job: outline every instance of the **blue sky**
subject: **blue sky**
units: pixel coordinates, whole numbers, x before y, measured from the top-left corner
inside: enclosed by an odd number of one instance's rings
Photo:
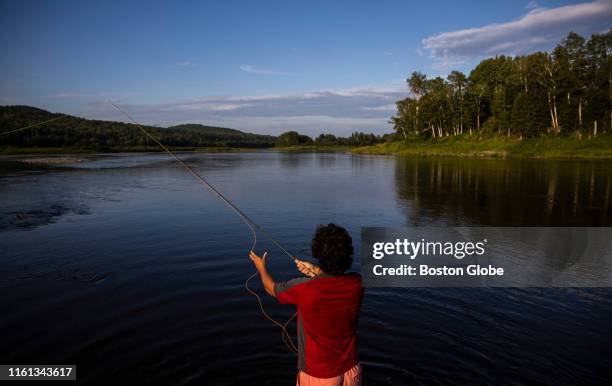
[[[73,1],[0,1],[0,41],[4,50],[0,60],[0,104],[25,104],[91,118],[125,120],[105,102],[111,100],[122,105],[143,123],[162,125],[195,122],[275,134],[292,128],[311,135],[328,132],[344,135],[356,129],[382,133],[390,130],[387,120],[393,115],[394,101],[406,96],[405,78],[415,69],[432,76],[444,75],[455,68],[466,72],[483,57],[498,54],[514,55],[551,47],[571,29],[583,33],[601,32],[612,26],[612,0],[585,2],[557,1],[472,1],[461,4],[456,1],[371,1],[367,2],[315,1],[158,1],[127,2]]]

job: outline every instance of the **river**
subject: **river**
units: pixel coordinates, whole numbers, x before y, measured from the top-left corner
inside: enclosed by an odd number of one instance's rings
[[[20,156],[0,158],[0,364],[77,364],[78,384],[237,384],[288,385],[295,381],[295,357],[284,347],[279,330],[261,316],[255,299],[244,290],[244,281],[254,270],[247,256],[251,241],[249,231],[234,213],[164,154],[83,155],[84,162],[56,165],[18,163]],[[437,158],[408,158],[327,153],[191,153],[180,155],[294,254],[308,259],[310,239],[317,224],[333,222],[346,227],[352,234],[358,252],[361,226],[612,226],[612,162]],[[367,288],[359,326],[360,350],[366,385],[471,383],[566,384],[602,384],[612,363],[612,290],[603,288],[532,289],[429,289]],[[257,251],[269,250],[269,269],[276,280],[284,280],[298,275],[290,259],[262,239]],[[265,308],[277,319],[288,318],[294,310],[264,297]],[[354,270],[361,268],[356,254]]]

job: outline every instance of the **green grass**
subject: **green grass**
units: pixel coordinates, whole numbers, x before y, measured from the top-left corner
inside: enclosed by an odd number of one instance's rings
[[[395,154],[409,156],[456,156],[479,157],[514,157],[560,159],[612,159],[612,134],[602,135],[594,139],[583,138],[579,140],[575,137],[546,136],[537,138],[523,139],[502,137],[476,138],[466,134],[459,136],[451,136],[436,140],[417,138],[396,142],[386,143],[352,149],[351,152],[359,154]]]

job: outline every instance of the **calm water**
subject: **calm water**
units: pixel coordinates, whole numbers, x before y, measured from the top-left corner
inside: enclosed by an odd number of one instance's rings
[[[6,157],[0,163],[0,364],[76,364],[80,384],[128,384],[138,381],[172,384],[293,384],[296,358],[283,347],[279,330],[262,317],[254,299],[244,289],[244,279],[253,272],[247,253],[251,241],[245,225],[218,200],[163,154],[123,155],[90,156],[88,161],[63,168],[25,167]],[[421,159],[323,154],[244,153],[181,155],[258,222],[299,256],[308,257],[309,242],[316,224],[334,222],[349,228],[358,247],[360,226],[463,225],[549,225],[612,226],[612,163],[497,160]],[[366,384],[516,383],[529,384],[604,384],[605,370],[612,366],[612,290],[605,289],[367,289],[359,329]],[[269,265],[275,279],[287,279],[297,274],[288,258],[263,242],[260,251],[270,248]],[[266,298],[266,308],[277,318],[287,318],[293,311]]]

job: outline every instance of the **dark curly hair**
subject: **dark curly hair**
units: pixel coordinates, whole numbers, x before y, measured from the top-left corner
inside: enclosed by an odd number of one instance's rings
[[[353,260],[352,257],[354,251],[352,243],[352,239],[348,232],[342,227],[329,223],[331,224],[318,226],[312,240],[311,246],[312,256],[319,261],[319,266],[323,272],[334,275],[338,275],[343,273],[350,268]]]

